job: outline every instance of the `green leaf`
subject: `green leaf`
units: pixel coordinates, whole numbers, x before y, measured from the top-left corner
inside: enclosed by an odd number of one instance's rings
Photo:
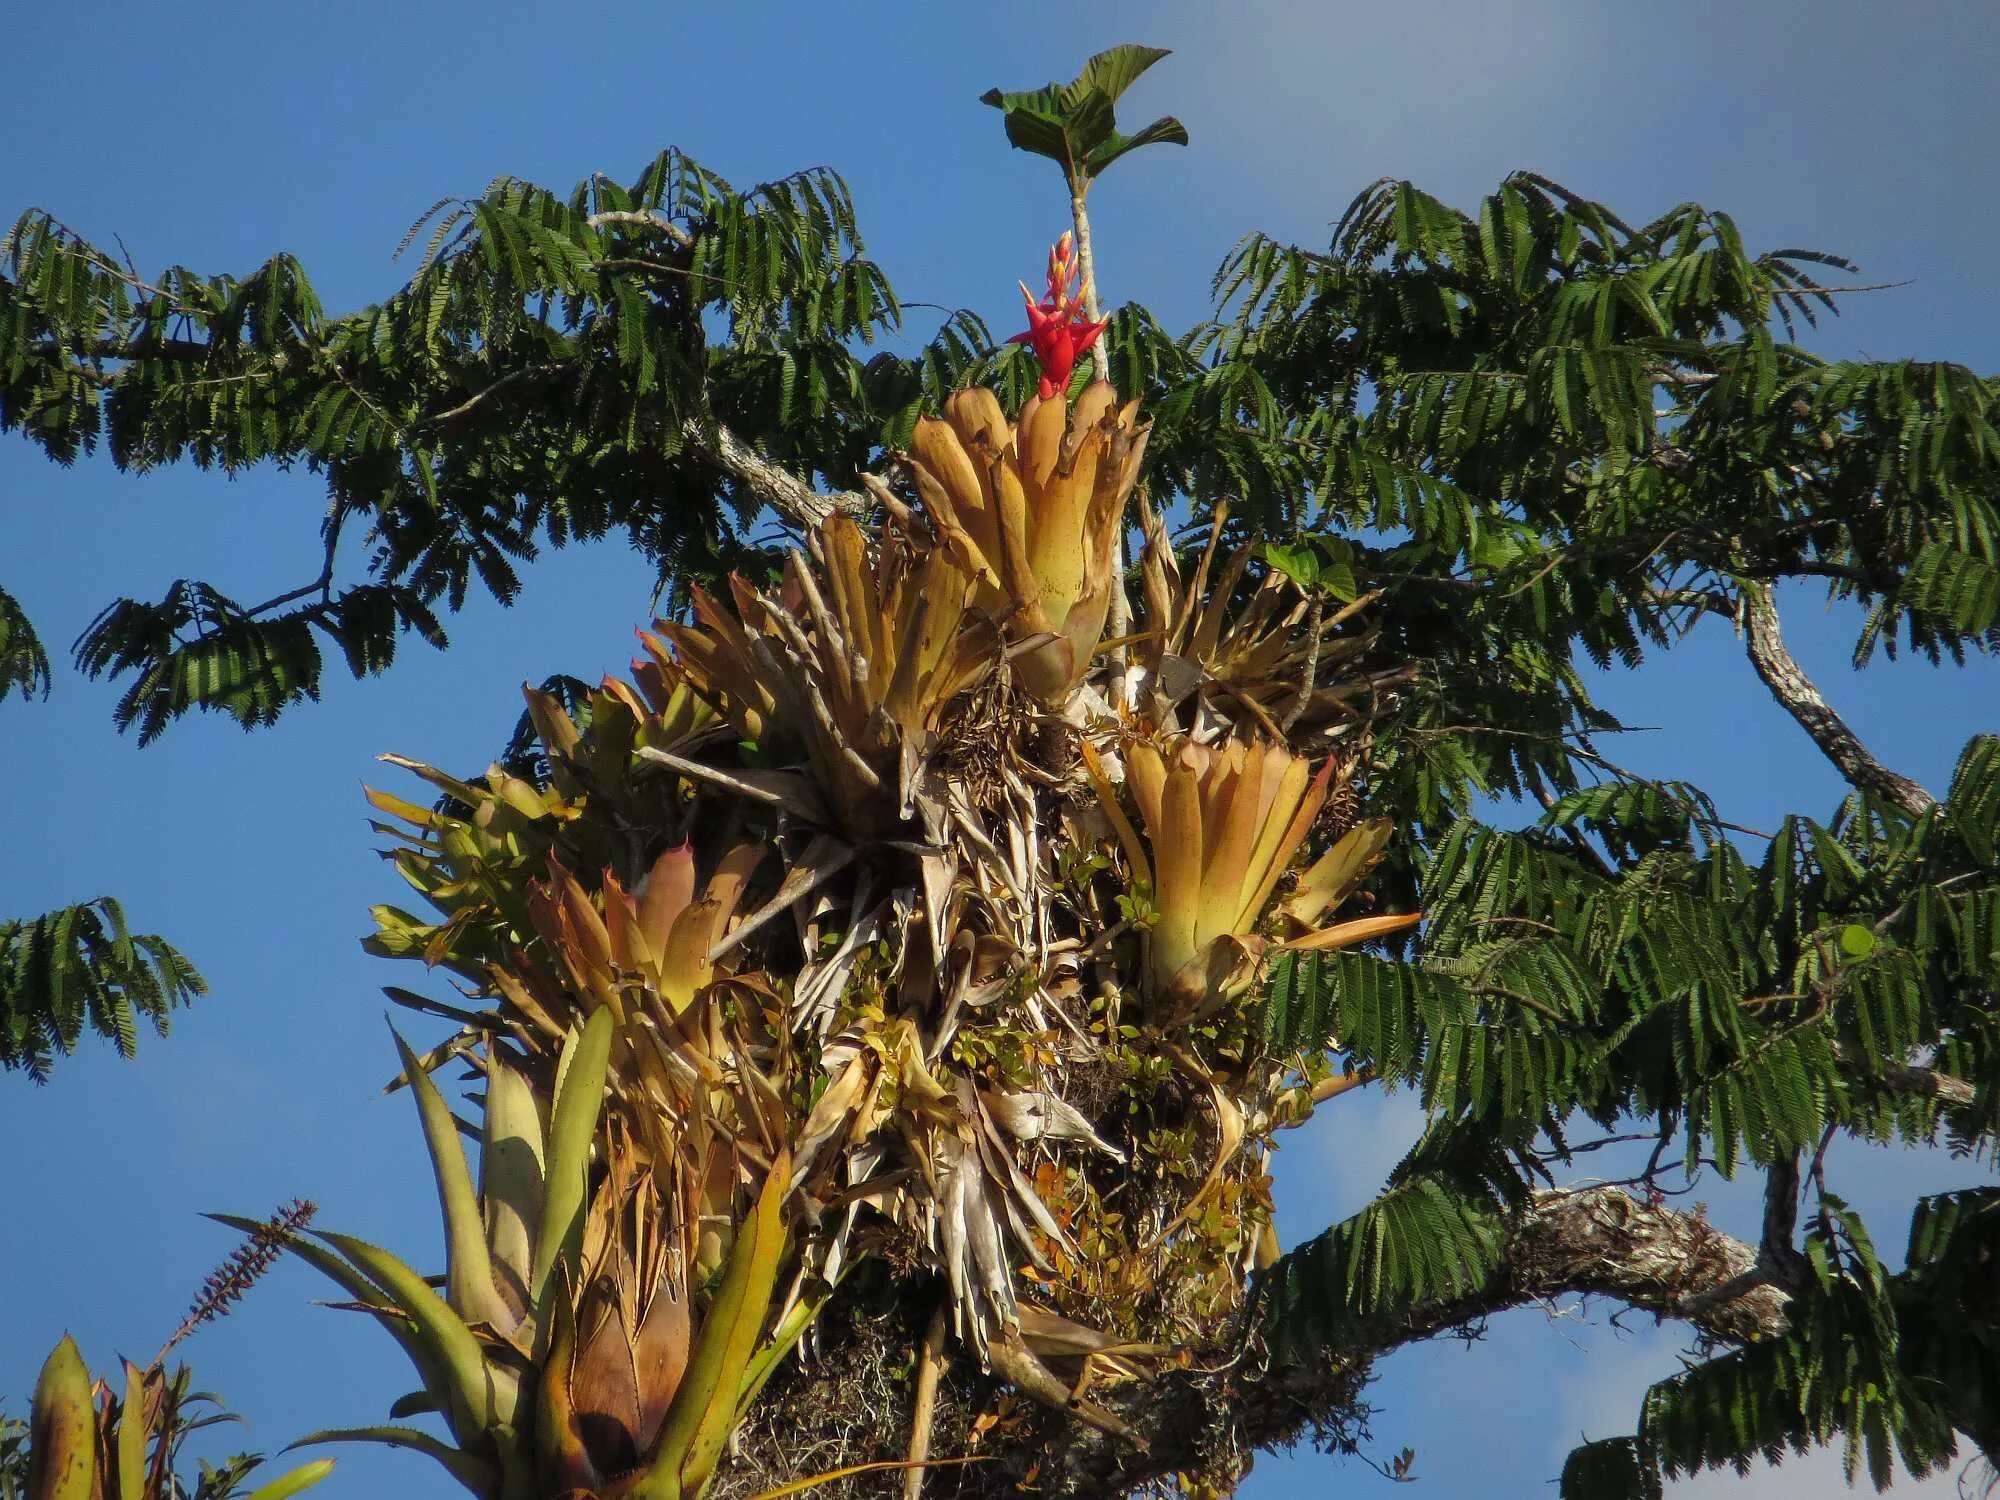
[[[97,1427],[89,1372],[73,1339],[66,1334],[53,1349],[38,1377],[31,1404],[27,1483],[30,1500],[91,1500],[97,1488]]]
[[[1642,1461],[1637,1441],[1627,1436],[1589,1442],[1572,1450],[1565,1461],[1560,1480],[1560,1500],[1661,1500],[1663,1489],[1658,1472]]]
[[[486,1322],[504,1330],[514,1321],[496,1288],[481,1206],[451,1112],[425,1067],[392,1026],[392,1036],[417,1105],[421,1124],[433,1166],[446,1233],[448,1298],[452,1306],[468,1323]]]
[[[499,1475],[491,1463],[452,1445],[421,1429],[394,1424],[361,1427],[326,1429],[309,1434],[289,1445],[287,1450],[331,1443],[368,1443],[408,1449],[434,1459],[467,1489],[479,1497],[496,1497],[499,1493]]]
[[[1083,188],[1114,161],[1138,147],[1158,143],[1188,144],[1187,130],[1173,117],[1161,117],[1129,137],[1116,131],[1114,104],[1132,83],[1168,51],[1126,43],[1089,58],[1077,78],[1067,85],[1052,83],[1039,90],[1011,92],[993,89],[982,95],[980,101],[1003,111],[1005,131],[1012,146],[1057,161],[1075,190]]]
[[[206,982],[178,951],[156,935],[131,933],[119,902],[109,896],[56,910],[31,919],[0,921],[0,1069],[21,1069],[39,1081],[48,1078],[56,1057],[72,1055],[86,1026],[130,1057],[137,1048],[137,1017],[144,1016],[159,1035],[167,1034],[173,1009],[207,992]]]
[[[551,1116],[543,1198],[529,1289],[530,1305],[535,1309],[537,1340],[547,1340],[549,1326],[548,1299],[563,1292],[556,1268],[563,1259],[574,1256],[581,1239],[590,1148],[600,1114],[615,1020],[606,1006],[591,1014],[578,1034],[575,1050],[560,1078]]]
[[[1113,105],[1136,80],[1154,65],[1171,54],[1171,50],[1136,44],[1120,44],[1097,53],[1086,61],[1072,87],[1080,85],[1099,90]]]
[[[1317,584],[1320,574],[1320,559],[1316,549],[1308,545],[1300,544],[1289,545],[1267,542],[1263,546],[1264,559],[1273,567],[1304,589],[1309,589]]]
[[[117,1493],[118,1498],[143,1496],[147,1465],[148,1431],[145,1419],[145,1372],[128,1360],[124,1362],[125,1382],[119,1417],[115,1453]]]
[[[286,1500],[314,1486],[329,1476],[335,1467],[335,1461],[331,1459],[320,1459],[298,1466],[285,1474],[258,1487],[247,1496],[245,1500]]]
[[[414,1325],[415,1336],[444,1378],[455,1432],[464,1443],[472,1433],[485,1432],[499,1425],[511,1425],[512,1410],[518,1394],[518,1377],[489,1364],[476,1337],[446,1302],[410,1267],[388,1251],[351,1236],[325,1231],[315,1231],[314,1236],[337,1251],[386,1294]]]
[[[1087,163],[1090,176],[1094,178],[1102,175],[1112,163],[1135,150],[1151,144],[1174,144],[1184,146],[1189,145],[1189,135],[1184,126],[1173,116],[1163,116],[1128,136],[1115,131],[1088,153]]]
[[[701,1327],[700,1340],[645,1464],[645,1476],[630,1492],[633,1500],[670,1500],[702,1494],[735,1426],[747,1372],[767,1315],[788,1238],[782,1216],[791,1173],[789,1153],[778,1150],[756,1204],[738,1230],[722,1280]]]
[[[48,657],[28,618],[12,595],[0,588],[0,701],[4,701],[10,692],[17,691],[25,698],[38,695],[47,698],[52,682]]]
[[[1312,1361],[1357,1317],[1367,1318],[1413,1302],[1462,1295],[1479,1287],[1498,1265],[1503,1233],[1490,1193],[1457,1187],[1434,1175],[1413,1175],[1399,1182],[1357,1214],[1283,1256],[1258,1277],[1259,1318],[1275,1354],[1286,1361]]]

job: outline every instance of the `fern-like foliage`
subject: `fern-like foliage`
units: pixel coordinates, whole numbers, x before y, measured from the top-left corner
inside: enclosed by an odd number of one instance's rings
[[[25,698],[48,693],[51,679],[47,654],[26,615],[12,595],[0,588],[0,701],[15,691]]]
[[[73,1054],[86,1028],[113,1044],[124,1057],[135,1055],[142,1020],[163,1036],[169,1029],[173,1009],[207,992],[207,984],[189,962],[165,940],[153,935],[131,933],[119,903],[105,896],[88,903],[56,909],[31,919],[0,921],[0,1068],[23,1070],[38,1081],[47,1079],[57,1057]]]
[[[1385,756],[1391,788],[1429,826],[1465,810],[1471,793],[1577,789],[1570,735],[1613,726],[1590,702],[1573,660],[1633,662],[1732,601],[1739,580],[1815,576],[1870,611],[1860,646],[1956,655],[1994,645],[1993,385],[1955,366],[1823,362],[1789,340],[1838,303],[1839,258],[1796,249],[1751,255],[1728,216],[1686,204],[1639,227],[1545,179],[1518,174],[1465,214],[1405,183],[1378,183],[1354,201],[1325,252],[1246,238],[1216,276],[1217,318],[1176,336],[1136,305],[1116,309],[1104,341],[1114,379],[1154,417],[1148,484],[1202,511],[1227,494],[1237,530],[1345,536],[1355,591],[1383,591],[1383,657],[1425,665]],[[970,379],[1017,399],[1034,383],[1029,359],[959,312],[911,357],[871,350],[902,304],[865,251],[846,185],[823,170],[744,190],[671,150],[625,185],[594,176],[566,196],[504,177],[477,199],[441,201],[411,232],[418,268],[406,289],[376,307],[328,315],[299,262],[282,255],[240,279],[171,269],[149,280],[40,211],[25,215],[0,245],[0,429],[17,429],[65,463],[102,444],[120,466],[302,464],[325,476],[331,496],[311,581],[248,604],[196,582],[106,608],[78,646],[83,667],[127,679],[119,720],[150,736],[193,706],[256,724],[316,691],[328,647],[357,675],[383,670],[404,633],[442,645],[442,620],[476,587],[511,601],[539,547],[622,534],[678,580],[733,567],[761,498],[717,462],[704,436],[718,420],[777,464],[842,489],[906,439],[918,411]]]
[[[283,255],[241,278],[171,270],[148,280],[41,211],[24,215],[0,244],[0,430],[18,430],[64,464],[101,446],[122,469],[182,461],[234,470],[269,461],[323,475],[330,496],[311,581],[261,602],[238,601],[195,579],[176,582],[159,601],[119,599],[102,611],[77,644],[79,666],[126,681],[116,717],[148,740],[189,709],[220,710],[250,727],[319,692],[326,651],[357,677],[385,669],[405,634],[444,646],[441,620],[476,588],[510,602],[539,547],[619,534],[682,574],[705,551],[726,565],[729,540],[762,502],[715,462],[703,435],[729,422],[775,461],[841,485],[990,341],[974,319],[953,318],[917,358],[863,364],[865,344],[901,319],[896,295],[864,252],[845,184],[821,170],[742,190],[673,150],[624,185],[596,176],[565,196],[505,177],[473,201],[440,203],[411,233],[425,242],[412,281],[386,303],[330,317],[298,261]]]
[[[1942,1128],[1966,1149],[1991,1149],[2000,1049],[2000,740],[1981,736],[1966,746],[1945,799],[1920,818],[1857,793],[1827,821],[1788,818],[1755,864],[1724,836],[1708,800],[1686,785],[1618,780],[1552,800],[1538,827],[1508,832],[1461,820],[1433,844],[1416,886],[1428,916],[1420,960],[1352,954],[1281,958],[1263,1007],[1268,1041],[1277,1050],[1335,1047],[1388,1081],[1416,1087],[1434,1124],[1374,1204],[1281,1258],[1263,1277],[1265,1338],[1280,1358],[1305,1362],[1324,1349],[1376,1347],[1381,1320],[1434,1302],[1479,1301],[1512,1205],[1583,1125],[1629,1130],[1637,1119],[1684,1161],[1730,1174],[1799,1159],[1840,1130],[1864,1139],[1930,1143]],[[1822,1186],[1785,1337],[1697,1363],[1650,1395],[1638,1437],[1594,1443],[1571,1458],[1564,1493],[1588,1499],[1658,1495],[1662,1477],[1836,1441],[1880,1483],[1895,1459],[1918,1474],[1950,1458],[1954,1426],[1995,1451],[1990,1391],[2000,1388],[2000,1339],[1984,1312],[2000,1216],[1987,1190],[1929,1200],[1916,1211],[1906,1271],[1885,1272],[1858,1217]],[[1911,1086],[1937,1074],[1960,1081],[1946,1092]]]
[[[1751,253],[1730,217],[1689,203],[1637,226],[1545,178],[1519,174],[1467,213],[1400,181],[1379,182],[1356,198],[1323,251],[1246,237],[1217,274],[1218,319],[1186,341],[1203,369],[1170,398],[1154,450],[1164,473],[1236,499],[1236,523],[1273,533],[1306,526],[1357,540],[1356,587],[1381,589],[1397,648],[1427,668],[1399,723],[1395,798],[1435,824],[1463,811],[1465,787],[1516,797],[1578,790],[1577,736],[1607,728],[1571,663],[1629,664],[1676,641],[1703,613],[1733,613],[1744,580],[1818,578],[1867,614],[1857,653],[1905,646],[1934,658],[1995,647],[1996,383],[1958,367],[1909,361],[1826,362],[1793,341],[1839,305],[1843,260],[1798,248]]]
[[[1411,1302],[1464,1295],[1483,1285],[1498,1265],[1503,1226],[1491,1199],[1429,1176],[1417,1176],[1389,1188],[1364,1209],[1283,1257],[1263,1278],[1259,1286],[1260,1308],[1275,1356],[1303,1363],[1320,1350],[1356,1342],[1354,1325],[1370,1323]]]

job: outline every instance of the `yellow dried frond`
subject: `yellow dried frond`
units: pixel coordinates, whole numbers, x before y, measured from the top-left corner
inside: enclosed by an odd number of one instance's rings
[[[733,614],[697,590],[698,626],[664,625],[686,679],[702,695],[721,703],[740,732],[772,749],[802,751],[834,812],[853,833],[880,834],[900,818],[947,705],[1000,661],[1001,637],[989,614],[968,608],[973,582],[944,548],[921,553],[888,539],[872,549],[858,524],[839,514],[823,523],[818,536],[819,567],[795,553],[788,557],[782,589],[772,598],[732,579],[737,608]]]
[[[1207,543],[1191,577],[1183,582],[1163,522],[1141,495],[1141,522],[1146,538],[1141,561],[1142,629],[1132,648],[1166,707],[1155,704],[1159,716],[1198,686],[1211,683],[1244,707],[1250,716],[1273,735],[1284,721],[1311,726],[1366,714],[1369,678],[1338,679],[1339,668],[1357,661],[1374,645],[1375,631],[1342,630],[1374,597],[1370,595],[1315,617],[1311,600],[1280,572],[1267,571],[1239,610],[1232,601],[1260,547],[1248,542],[1217,561],[1229,506],[1217,502]]]

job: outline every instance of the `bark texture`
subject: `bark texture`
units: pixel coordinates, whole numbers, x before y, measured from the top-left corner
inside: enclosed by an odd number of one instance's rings
[[[1819,692],[1785,645],[1770,584],[1748,579],[1741,584],[1742,614],[1747,653],[1760,679],[1852,786],[1888,801],[1917,817],[1929,810],[1936,800],[1920,785],[1882,765]]]
[[[687,440],[801,531],[811,529],[836,512],[854,514],[865,508],[866,498],[853,492],[821,493],[795,475],[767,460],[726,426],[718,424],[708,429],[690,420],[686,428]]]

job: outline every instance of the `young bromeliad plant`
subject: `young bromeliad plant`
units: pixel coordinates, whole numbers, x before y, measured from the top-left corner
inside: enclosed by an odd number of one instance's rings
[[[261,1455],[240,1452],[217,1463],[202,1461],[192,1480],[183,1471],[183,1446],[194,1433],[234,1419],[211,1393],[195,1390],[186,1363],[168,1364],[169,1357],[197,1329],[227,1312],[282,1254],[286,1243],[313,1217],[314,1205],[301,1200],[267,1221],[239,1220],[248,1238],[207,1278],[177,1330],[144,1367],[124,1359],[118,1386],[92,1375],[75,1340],[66,1334],[51,1352],[38,1375],[25,1432],[9,1431],[18,1425],[0,1420],[0,1500],[288,1500],[321,1482],[334,1468],[330,1458],[311,1461],[253,1486],[252,1477],[263,1464]]]
[[[391,997],[459,1023],[459,1034],[421,1058],[397,1040],[436,1172],[448,1250],[442,1291],[386,1250],[331,1233],[292,1242],[403,1344],[423,1383],[393,1414],[436,1413],[445,1435],[401,1424],[319,1433],[426,1452],[480,1497],[694,1497],[810,1475],[813,1440],[785,1402],[757,1400],[809,1338],[821,1363],[855,1349],[857,1320],[926,1319],[908,1434],[879,1433],[877,1465],[921,1469],[968,1458],[995,1423],[1081,1422],[1123,1439],[1126,1423],[1090,1396],[1097,1383],[1141,1381],[1206,1345],[1272,1247],[1266,1158],[1273,1135],[1325,1096],[1323,1067],[1269,1045],[1253,981],[1272,955],[1335,949],[1411,927],[1416,915],[1346,916],[1388,830],[1355,814],[1372,699],[1340,682],[1352,622],[1327,622],[1310,659],[1258,644],[1303,631],[1306,610],[1205,554],[1188,585],[1157,523],[1144,559],[1145,615],[1124,639],[1105,638],[1120,535],[1150,428],[1137,406],[1070,365],[1090,334],[1061,244],[1035,321],[1048,387],[1010,417],[990,390],[966,389],[918,424],[900,484],[871,478],[879,526],[836,513],[815,529],[769,589],[733,578],[727,602],[694,590],[692,618],[644,632],[631,683],[609,680],[568,711],[548,692],[526,691],[546,776],[461,779],[402,760],[444,795],[434,807],[371,792],[400,871],[436,913],[377,908],[376,952],[420,959],[457,977],[466,1000]],[[472,1070],[477,1169],[432,1071],[456,1059]],[[854,1411],[804,1417],[881,1425],[883,1413],[857,1385]]]

